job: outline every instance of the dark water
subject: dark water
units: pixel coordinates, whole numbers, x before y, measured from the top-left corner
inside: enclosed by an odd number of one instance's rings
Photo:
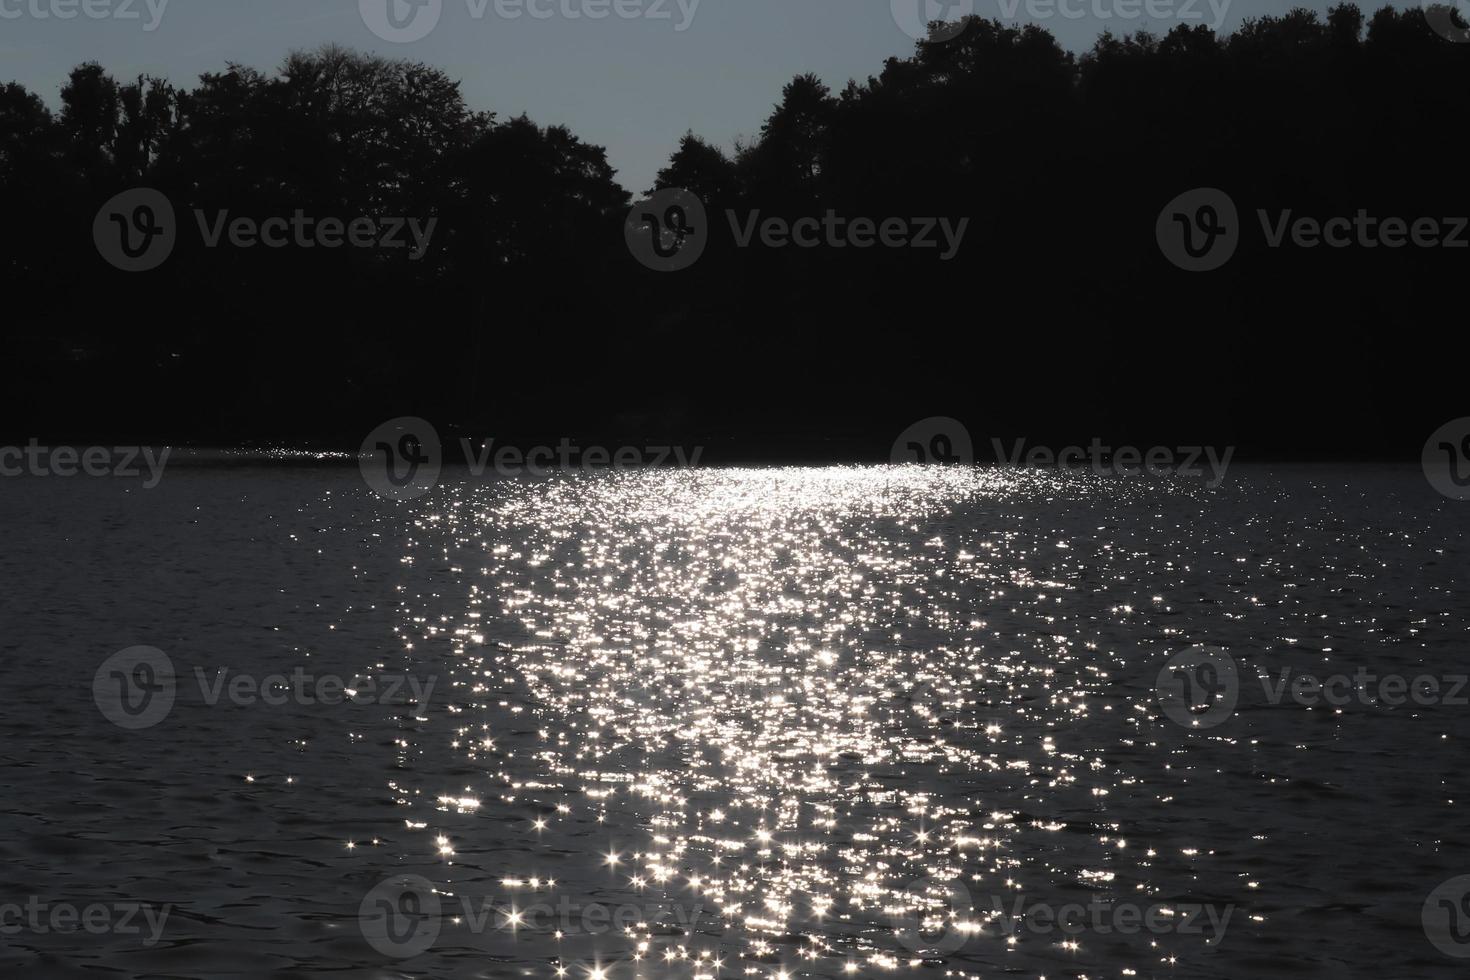
[[[151,491],[126,480],[17,479],[0,483],[4,706],[0,719],[0,903],[148,908],[162,923],[140,931],[13,928],[0,934],[0,971],[41,976],[827,977],[832,976],[1451,976],[1465,967],[1427,939],[1421,917],[1431,890],[1470,869],[1465,832],[1467,706],[1272,703],[1256,676],[1282,672],[1453,676],[1467,671],[1466,532],[1470,508],[1439,497],[1417,471],[1234,467],[1223,486],[1055,473],[863,468],[656,472],[492,482],[451,471],[430,495],[404,505],[376,499],[353,468],[175,468]],[[1154,688],[1166,659],[1199,643],[1223,648],[1239,667],[1238,706],[1221,724],[1184,728],[1164,716]],[[94,675],[111,655],[142,644],[168,655],[175,702],[152,726],[130,730],[108,722],[94,694]],[[341,703],[210,694],[219,667],[252,681],[273,675],[412,677],[419,686]],[[1013,922],[1017,909],[1093,904],[1089,928],[1069,932]],[[1125,905],[1154,924],[1126,932]]]

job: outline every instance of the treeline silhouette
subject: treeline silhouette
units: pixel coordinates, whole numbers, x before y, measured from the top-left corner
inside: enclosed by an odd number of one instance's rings
[[[162,438],[210,443],[353,441],[386,417],[419,413],[451,434],[707,445],[706,459],[886,455],[888,439],[919,416],[953,414],[984,437],[1234,444],[1245,453],[1414,455],[1432,427],[1463,411],[1444,346],[1470,249],[1267,248],[1255,212],[1445,218],[1470,213],[1462,156],[1470,48],[1439,36],[1421,11],[1343,7],[1254,19],[1226,38],[1199,26],[1101,39],[1075,57],[1042,28],[973,18],[958,39],[928,43],[837,93],[811,74],[790,81],[756,137],[728,153],[692,132],[675,148],[656,185],[688,188],[705,202],[711,242],[694,268],[661,274],[633,260],[622,227],[632,201],[603,153],[564,129],[472,110],[444,70],[331,48],[293,55],[272,75],[234,64],[186,89],[159,78],[115,79],[96,63],[72,70],[56,111],[15,83],[0,90],[0,187],[11,232],[0,237],[3,343],[11,368],[0,403],[7,438]],[[935,249],[736,248],[726,215],[970,218],[962,252],[946,263]],[[439,219],[428,254],[357,248],[204,248],[194,211],[234,218],[404,216]],[[1180,271],[1162,256],[1153,229],[1161,208],[1178,193],[1201,185],[1224,189],[1239,207],[1244,239],[1232,261],[1211,274]],[[95,250],[91,225],[103,201],[140,185],[166,193],[179,213],[180,240],[169,262],[147,274],[116,271]]]

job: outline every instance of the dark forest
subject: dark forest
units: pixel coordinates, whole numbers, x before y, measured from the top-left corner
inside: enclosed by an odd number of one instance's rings
[[[468,107],[454,79],[438,68],[332,48],[294,54],[272,74],[233,64],[190,85],[158,78],[115,79],[98,63],[75,67],[56,107],[14,83],[0,90],[0,190],[12,231],[0,241],[0,276],[10,300],[0,337],[15,364],[0,395],[0,427],[8,437],[162,439],[213,445],[353,445],[389,415],[423,415],[446,435],[664,440],[708,445],[707,460],[880,457],[889,445],[874,436],[928,415],[954,415],[983,437],[1232,444],[1249,455],[1416,457],[1426,433],[1452,413],[1448,338],[1470,232],[1437,248],[1271,246],[1266,226],[1282,215],[1451,220],[1467,213],[1460,129],[1470,88],[1470,44],[1454,43],[1422,11],[1344,7],[1251,20],[1229,37],[1179,26],[1165,35],[1102,36],[1080,56],[1062,49],[1047,31],[974,18],[956,39],[928,43],[837,91],[810,75],[789,82],[755,137],[724,152],[725,133],[690,133],[671,153],[657,187],[689,189],[706,207],[709,244],[696,265],[672,274],[640,266],[624,243],[623,224],[643,188],[622,188],[603,151],[564,129]],[[730,225],[757,212],[763,217],[969,218],[962,249],[947,261],[938,249],[738,246]],[[197,215],[264,218],[314,216],[435,219],[432,242],[419,257],[406,248],[207,247]],[[1154,226],[1169,199],[1198,186],[1223,189],[1239,208],[1240,247],[1224,267],[1204,273],[1178,269],[1161,253]],[[104,201],[138,186],[161,191],[177,210],[178,242],[167,263],[144,273],[115,270],[99,253],[92,230]]]

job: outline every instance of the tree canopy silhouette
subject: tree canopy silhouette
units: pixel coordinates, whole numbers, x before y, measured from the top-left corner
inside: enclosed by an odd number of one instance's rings
[[[17,435],[94,436],[101,430],[223,441],[341,435],[410,411],[468,431],[578,432],[776,446],[860,432],[931,413],[981,419],[993,434],[1160,433],[1160,385],[1192,393],[1169,417],[1186,438],[1270,447],[1405,448],[1427,410],[1384,381],[1420,370],[1407,338],[1429,337],[1467,253],[1453,249],[1268,248],[1256,212],[1441,218],[1470,213],[1458,166],[1470,47],[1440,37],[1423,11],[1342,7],[1252,19],[1228,37],[1197,27],[1101,38],[1076,57],[1042,28],[971,18],[957,38],[925,42],[836,93],[813,74],[791,80],[754,139],[729,151],[691,131],[678,143],[655,186],[688,188],[707,206],[709,249],[693,268],[673,275],[644,269],[627,253],[621,228],[630,200],[601,149],[560,128],[471,109],[444,70],[330,47],[291,55],[272,75],[233,63],[185,88],[149,76],[120,82],[95,63],[73,69],[55,112],[18,84],[0,88],[0,192],[19,229],[0,243],[8,306],[3,341],[27,366],[0,402]],[[946,263],[933,250],[736,247],[728,225],[747,216],[819,217],[829,210],[850,218],[969,217],[963,251]],[[264,219],[302,212],[319,217],[435,218],[433,245],[420,260],[393,249],[205,248],[196,214]],[[1200,277],[1171,267],[1154,241],[1154,219],[1173,196],[1198,186],[1230,193],[1246,228],[1239,254],[1223,269]],[[93,248],[91,222],[104,200],[138,185],[164,192],[178,211],[180,242],[164,267],[139,275],[112,269]]]

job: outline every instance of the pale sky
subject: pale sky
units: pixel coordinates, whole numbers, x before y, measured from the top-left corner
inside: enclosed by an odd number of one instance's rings
[[[229,60],[273,70],[290,50],[329,42],[434,64],[460,80],[469,106],[509,116],[525,111],[539,124],[564,124],[583,139],[606,147],[621,183],[634,193],[645,190],[688,128],[724,146],[756,133],[787,80],[800,72],[815,72],[834,89],[879,71],[885,57],[910,55],[914,44],[901,25],[918,23],[917,5],[928,2],[936,20],[946,11],[972,9],[986,18],[1043,24],[1071,49],[1085,49],[1105,27],[1120,35],[1149,24],[1148,11],[1164,15],[1151,24],[1166,31],[1178,17],[1231,31],[1245,18],[1301,5],[1325,9],[1328,0],[1278,0],[0,0],[0,82],[19,81],[55,106],[67,71],[78,62],[98,60],[120,79],[148,72],[190,86],[201,72],[220,70]],[[425,36],[406,41],[386,40],[368,26],[372,21],[391,36],[390,2],[409,38],[427,29]]]

